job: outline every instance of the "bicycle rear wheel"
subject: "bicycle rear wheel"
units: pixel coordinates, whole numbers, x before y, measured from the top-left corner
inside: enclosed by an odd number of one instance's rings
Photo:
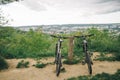
[[[87,62],[86,60],[87,63],[88,69],[88,71],[91,76],[92,72],[92,63],[89,53],[87,53],[86,58]]]

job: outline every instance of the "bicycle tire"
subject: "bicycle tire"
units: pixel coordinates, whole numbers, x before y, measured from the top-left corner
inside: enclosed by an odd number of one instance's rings
[[[56,44],[56,76],[59,76],[61,68],[61,55],[59,50],[60,48],[59,44]]]
[[[88,69],[89,74],[91,75],[92,73],[92,65],[90,57],[91,56],[87,53],[86,57]]]
[[[56,76],[59,76],[61,68],[61,55],[58,55],[58,59],[56,65]]]

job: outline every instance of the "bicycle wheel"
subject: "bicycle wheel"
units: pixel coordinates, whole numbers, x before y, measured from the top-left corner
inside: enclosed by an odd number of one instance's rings
[[[87,63],[88,69],[89,74],[92,74],[92,64],[91,59],[89,54],[87,53],[86,58],[87,62],[86,60]]]
[[[61,55],[58,55],[58,57],[56,65],[56,76],[59,76],[61,68]]]

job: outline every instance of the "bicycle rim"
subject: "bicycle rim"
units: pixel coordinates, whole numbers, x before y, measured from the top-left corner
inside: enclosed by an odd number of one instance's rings
[[[88,70],[89,74],[92,74],[92,67],[91,60],[89,55],[87,55],[87,62]]]
[[[92,67],[91,63],[87,63],[88,67],[88,71],[91,76],[92,73]]]
[[[58,61],[56,65],[56,76],[59,76],[61,68],[61,56],[60,58],[59,56]]]

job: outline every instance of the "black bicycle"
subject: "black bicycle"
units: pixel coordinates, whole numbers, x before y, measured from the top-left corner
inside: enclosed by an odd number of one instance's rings
[[[82,38],[83,39],[82,44],[83,44],[82,47],[83,45],[83,50],[85,54],[85,61],[83,62],[87,63],[89,74],[92,74],[92,65],[93,63],[91,59],[91,54],[88,50],[88,43],[86,39],[86,38],[94,35],[95,34],[91,34],[89,35],[77,36],[73,36],[77,38]]]
[[[58,38],[58,40],[56,44],[55,54],[55,58],[56,70],[56,76],[59,76],[61,70],[62,64],[62,59],[61,61],[62,57],[61,52],[61,48],[63,40],[61,40],[66,38],[64,37],[59,36],[51,35],[52,37],[57,38]]]

